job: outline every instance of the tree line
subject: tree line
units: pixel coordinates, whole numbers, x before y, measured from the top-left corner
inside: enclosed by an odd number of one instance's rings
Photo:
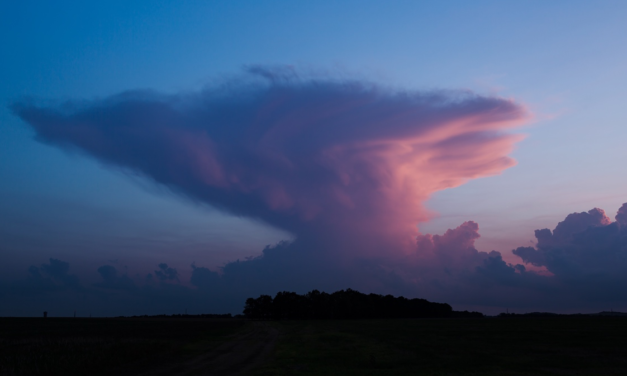
[[[366,294],[350,289],[337,291],[331,294],[314,290],[302,295],[292,292],[280,292],[273,298],[269,295],[262,295],[257,298],[248,298],[245,303],[244,316],[253,319],[364,319],[387,318],[430,318],[453,317],[484,317],[480,312],[454,312],[449,304],[430,302],[424,299],[408,299],[404,297],[395,297],[391,295]]]

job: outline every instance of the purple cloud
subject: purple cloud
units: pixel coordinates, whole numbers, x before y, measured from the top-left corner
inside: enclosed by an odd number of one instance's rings
[[[521,247],[512,251],[525,262],[538,266],[543,266],[554,275],[555,279],[573,288],[580,288],[582,293],[599,296],[604,295],[627,296],[623,293],[616,295],[627,286],[627,278],[624,271],[627,267],[627,228],[624,221],[627,204],[623,204],[616,216],[616,222],[612,222],[603,210],[596,208],[586,212],[569,214],[564,221],[560,222],[552,232],[548,229],[536,230],[536,237],[538,241],[536,247]]]
[[[431,216],[422,204],[436,191],[460,185],[472,178],[497,174],[515,163],[508,155],[519,138],[508,131],[529,118],[523,106],[510,100],[458,91],[436,91],[428,92],[393,90],[372,83],[300,76],[295,69],[254,67],[244,76],[196,93],[173,95],[134,91],[99,100],[48,107],[25,103],[14,105],[13,111],[34,128],[39,140],[69,150],[75,150],[109,165],[135,172],[189,199],[206,203],[238,215],[256,218],[294,233],[295,240],[266,247],[258,257],[226,264],[219,273],[192,264],[190,284],[174,269],[161,263],[148,284],[139,278],[130,283],[111,266],[98,269],[103,281],[93,288],[127,295],[134,301],[158,299],[190,305],[200,299],[219,303],[235,313],[246,297],[286,290],[303,292],[315,289],[331,291],[348,287],[371,292],[400,294],[456,304],[519,307],[541,304],[571,306],[595,300],[624,299],[620,289],[625,286],[627,204],[620,208],[614,222],[600,209],[570,214],[552,230],[536,230],[537,246],[516,248],[513,252],[526,263],[546,268],[552,275],[537,274],[520,265],[507,264],[499,252],[482,252],[474,247],[479,235],[479,224],[469,221],[440,235],[418,234],[416,225]]]
[[[326,237],[336,242],[350,239],[361,252],[395,243],[397,248],[410,244],[418,222],[427,220],[430,215],[422,205],[433,192],[459,185],[472,178],[497,174],[515,163],[507,155],[519,137],[506,131],[525,121],[529,115],[521,105],[503,98],[481,96],[467,91],[429,91],[392,90],[369,82],[302,77],[293,69],[253,67],[243,77],[191,94],[163,95],[152,92],[131,91],[100,100],[67,104],[57,107],[44,107],[29,103],[13,105],[14,112],[34,128],[40,141],[86,154],[106,164],[134,171],[190,199],[201,201],[235,214],[259,219],[303,237],[315,238]]]

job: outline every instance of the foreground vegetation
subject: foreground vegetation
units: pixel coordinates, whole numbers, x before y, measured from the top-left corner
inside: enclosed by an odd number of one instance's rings
[[[357,320],[258,320],[172,317],[154,318],[111,319],[0,318],[0,375],[154,375],[211,374],[223,375],[250,374],[254,376],[288,375],[623,375],[627,367],[627,319],[614,317],[444,318]]]
[[[233,334],[243,329],[246,324],[243,320],[231,319],[211,319],[111,318],[101,319],[89,318],[0,318],[0,375],[87,375],[136,374],[143,370],[155,368],[167,363],[194,356],[220,344]]]
[[[627,319],[615,318],[522,318],[518,319],[487,318],[483,319],[449,319],[317,321],[282,321],[273,323],[283,334],[272,358],[255,372],[256,376],[271,375],[624,375],[627,369]]]

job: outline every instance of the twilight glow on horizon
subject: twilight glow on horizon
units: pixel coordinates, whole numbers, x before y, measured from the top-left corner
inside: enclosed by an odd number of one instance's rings
[[[95,5],[78,2],[6,4],[0,6],[2,48],[0,138],[0,316],[37,316],[44,310],[60,316],[71,314],[120,315],[192,312],[239,313],[246,297],[290,291],[355,289],[364,292],[420,297],[486,313],[543,311],[578,312],[627,309],[627,174],[622,171],[627,155],[627,114],[622,110],[627,92],[626,5],[620,1],[496,2],[323,2],[307,4],[238,1],[229,3],[111,2]]]

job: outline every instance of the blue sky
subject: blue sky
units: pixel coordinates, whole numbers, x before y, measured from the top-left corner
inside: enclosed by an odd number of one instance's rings
[[[437,192],[426,204],[439,217],[419,225],[421,233],[441,234],[469,219],[479,223],[481,237],[475,244],[480,251],[498,250],[509,263],[521,262],[510,250],[536,241],[532,230],[554,226],[568,214],[603,207],[611,218],[627,197],[627,174],[623,173],[627,152],[627,116],[623,108],[627,90],[627,5],[622,1],[481,1],[407,2],[347,1],[292,2],[284,1],[178,2],[156,1],[134,2],[110,1],[101,3],[24,1],[0,3],[0,207],[1,273],[10,280],[53,256],[81,266],[74,273],[87,275],[108,260],[117,260],[133,273],[145,272],[161,261],[182,269],[195,262],[214,270],[229,261],[259,255],[263,247],[294,235],[251,218],[237,217],[171,193],[167,189],[97,161],[34,140],[35,132],[7,108],[9,104],[31,98],[53,104],[68,100],[94,100],[128,90],[147,89],[173,94],[191,92],[237,74],[247,65],[292,65],[301,70],[366,80],[386,86],[411,90],[460,89],[512,99],[527,107],[534,119],[514,132],[526,135],[511,155],[518,164],[496,176],[472,180],[462,186]]]

